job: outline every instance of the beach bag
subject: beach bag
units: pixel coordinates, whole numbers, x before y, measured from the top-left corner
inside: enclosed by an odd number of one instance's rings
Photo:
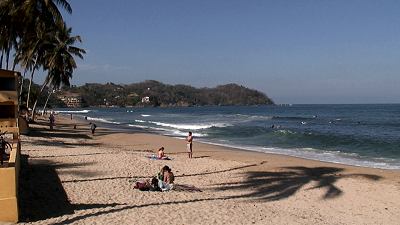
[[[147,186],[146,182],[141,181],[137,181],[135,186],[136,188],[142,191],[148,191],[149,189],[148,184]]]

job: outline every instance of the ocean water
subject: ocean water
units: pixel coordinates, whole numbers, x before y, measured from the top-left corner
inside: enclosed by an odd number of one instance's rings
[[[86,117],[91,121],[97,121],[98,125],[131,131],[154,132],[175,137],[185,137],[188,131],[192,131],[196,141],[210,143],[254,151],[282,154],[317,160],[369,167],[391,169],[400,169],[400,104],[381,104],[377,105],[301,105],[279,106],[250,106],[206,107],[164,108],[116,108],[66,109],[56,110],[62,113],[73,113],[81,117]]]

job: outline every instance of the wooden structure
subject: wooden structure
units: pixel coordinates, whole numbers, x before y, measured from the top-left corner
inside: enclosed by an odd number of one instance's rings
[[[18,80],[20,76],[19,72],[4,70],[0,70],[0,133],[7,132],[7,136],[11,136],[8,141],[12,146],[9,159],[0,167],[0,221],[9,222],[18,222],[18,183],[20,148],[20,144],[18,114]]]

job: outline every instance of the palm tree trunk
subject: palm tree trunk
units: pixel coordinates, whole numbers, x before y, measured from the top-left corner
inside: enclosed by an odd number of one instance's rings
[[[12,68],[12,71],[14,71],[17,63],[16,60],[14,60]]]
[[[28,69],[25,69],[23,75],[20,86],[19,97],[19,102],[21,106],[22,104],[22,96],[23,86],[27,70]]]
[[[30,77],[30,80],[28,88],[27,100],[26,105],[27,109],[29,109],[30,94],[31,90],[32,83],[33,79],[33,74],[34,76],[35,69],[33,69]]]
[[[9,47],[6,51],[6,68],[8,71],[9,67],[8,69],[9,64],[9,60],[10,50]]]
[[[32,66],[32,71],[30,79],[29,87],[28,88],[28,92],[26,105],[28,110],[29,110],[29,105],[30,95],[31,89],[33,78],[33,77],[37,63],[37,56],[35,62],[35,63],[33,67]]]
[[[48,85],[49,81],[50,80],[45,80],[45,82],[43,83],[39,93],[38,92],[37,99],[35,101],[34,105],[32,109],[32,121],[35,121],[35,112],[37,105],[37,103],[46,86]]]
[[[43,108],[42,115],[43,117],[46,109],[46,107],[47,106],[50,96],[52,95],[53,91],[50,91],[47,97],[44,107]]]
[[[0,62],[0,69],[4,68],[2,67],[3,65],[3,58],[4,52],[2,49],[1,53]]]

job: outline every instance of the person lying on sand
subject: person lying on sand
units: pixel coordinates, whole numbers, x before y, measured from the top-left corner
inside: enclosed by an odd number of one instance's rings
[[[148,179],[141,181],[136,181],[134,187],[134,189],[138,189],[142,191],[160,191],[160,190],[158,186],[158,179],[154,177],[153,177],[151,181]]]

